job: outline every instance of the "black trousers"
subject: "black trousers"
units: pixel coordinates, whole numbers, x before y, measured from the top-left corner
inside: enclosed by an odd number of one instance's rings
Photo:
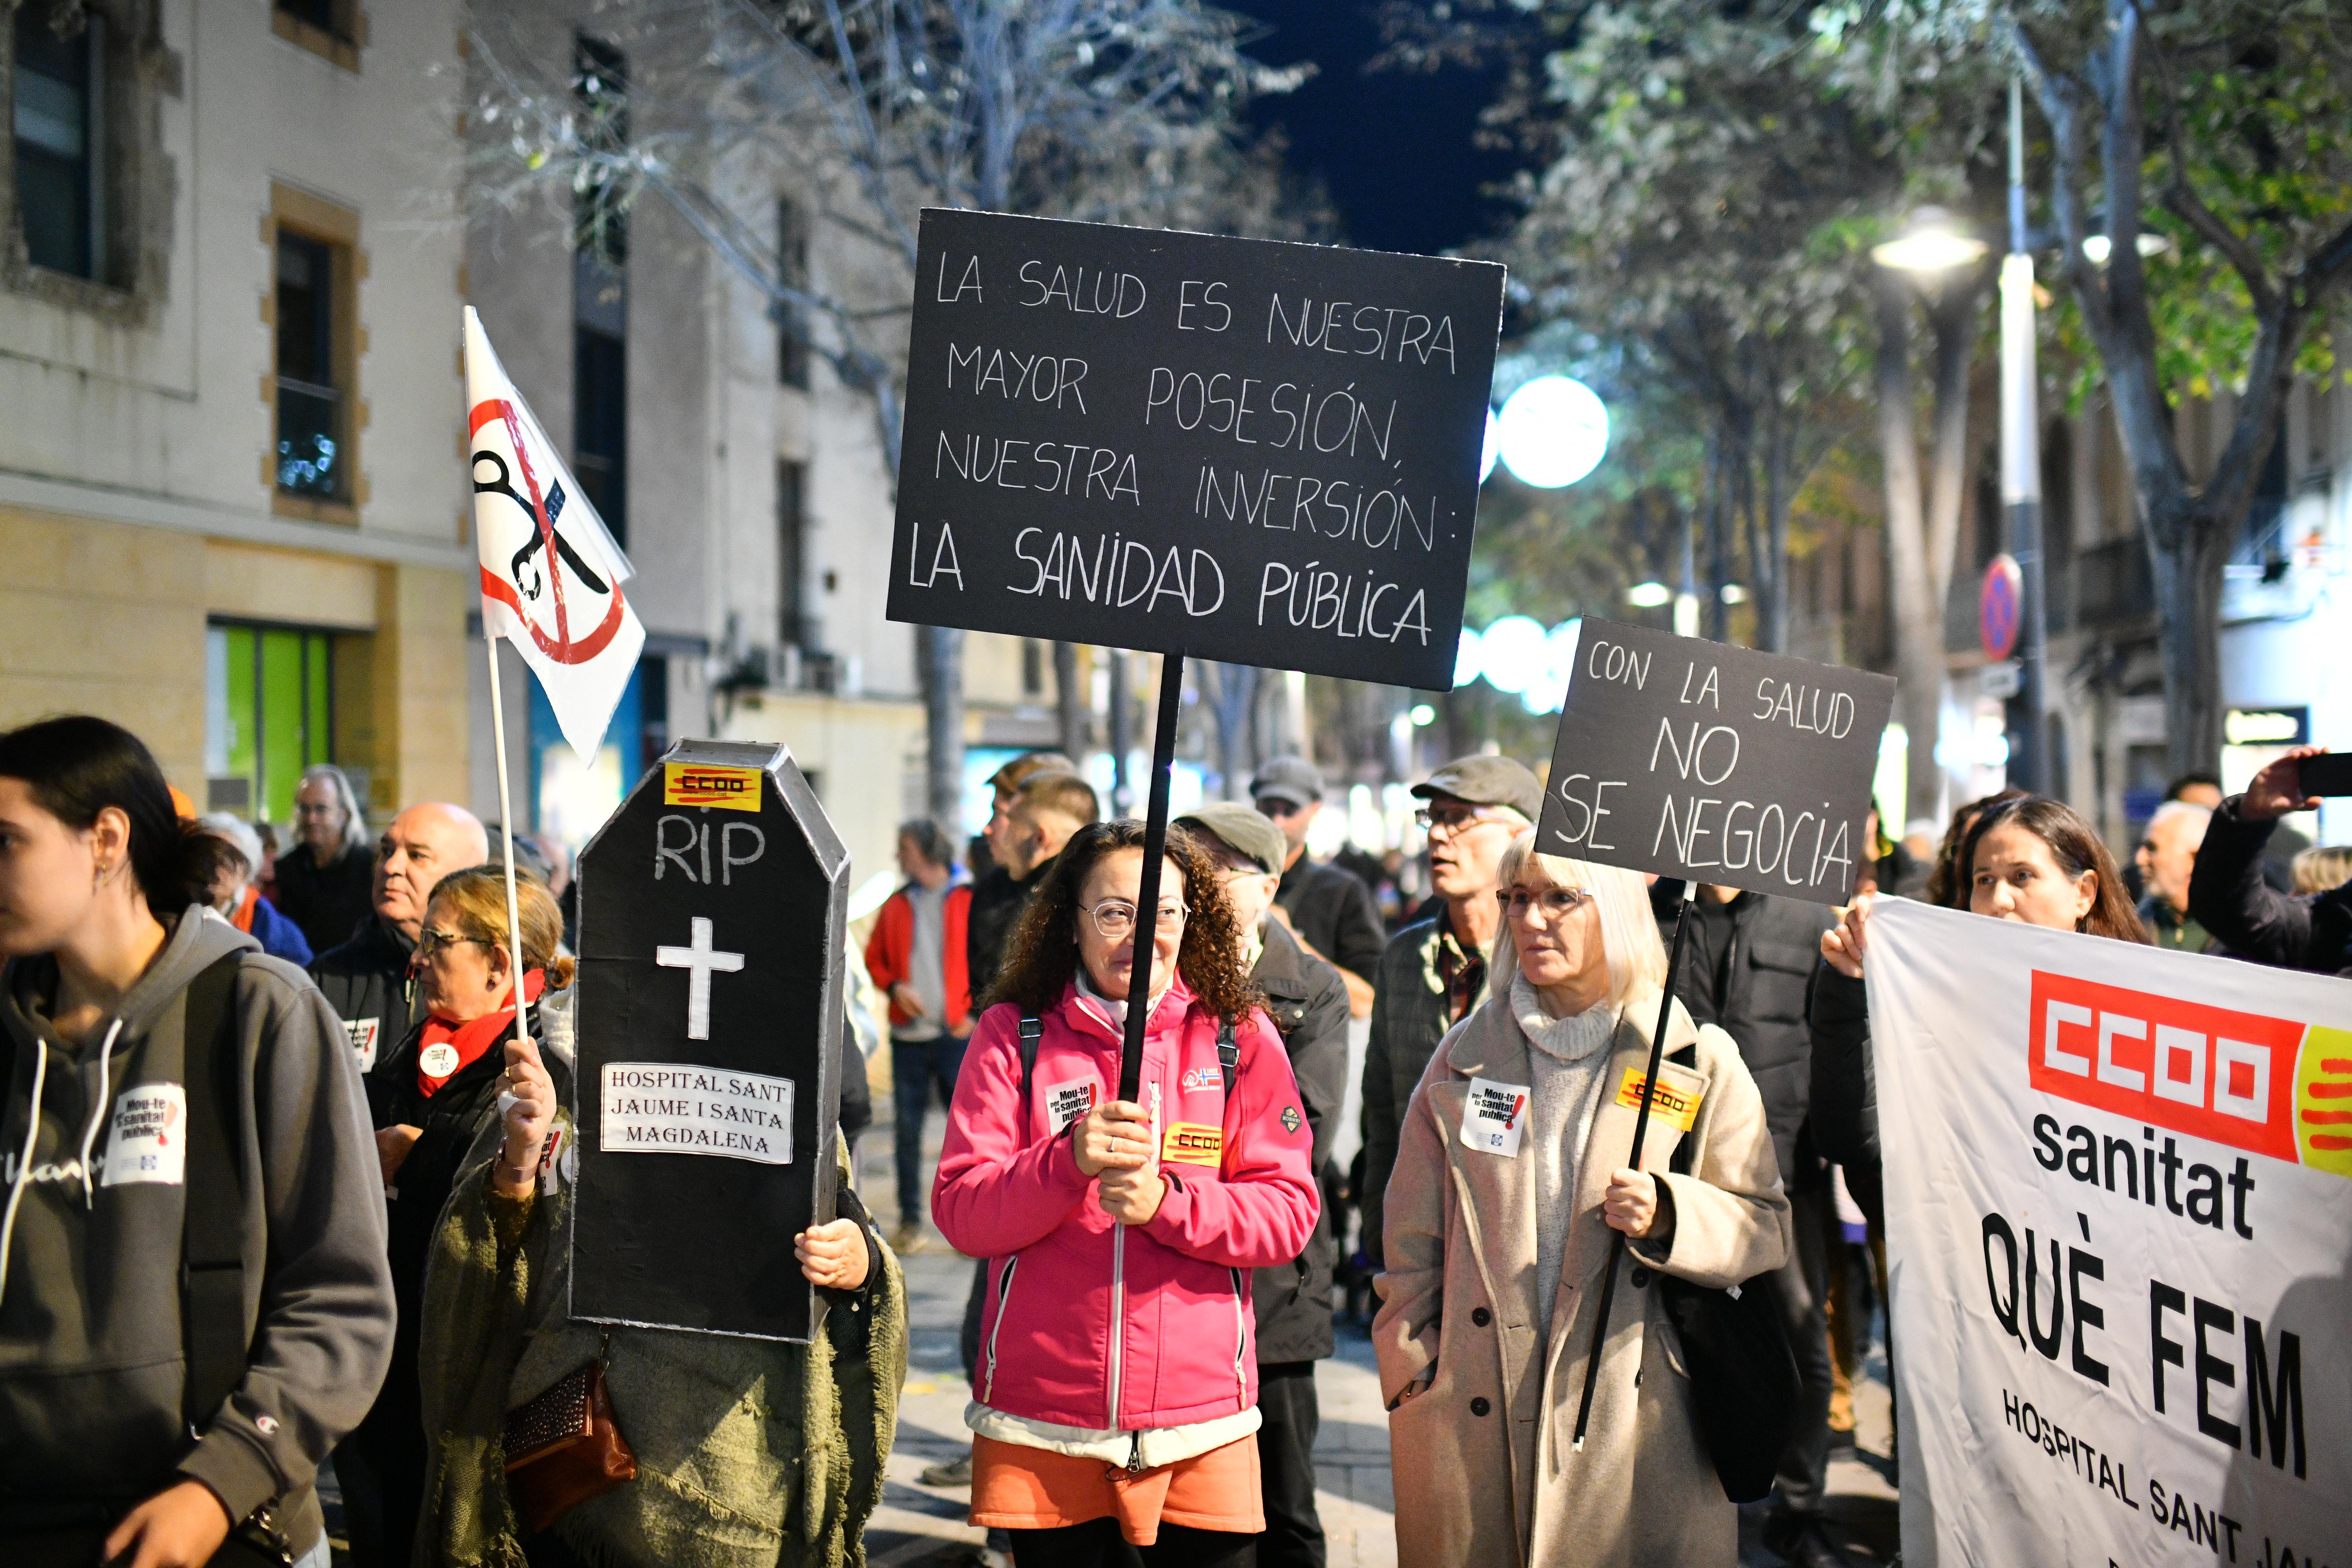
[[[1259,1568],[1325,1568],[1327,1545],[1316,1502],[1316,1478],[1313,1452],[1320,1423],[1313,1360],[1259,1365],[1259,1405],[1262,1425],[1257,1436],[1265,1532],[1257,1538]]]
[[[1014,1568],[1120,1568],[1139,1559],[1145,1568],[1255,1568],[1257,1536],[1199,1530],[1162,1521],[1153,1545],[1134,1548],[1125,1542],[1116,1520],[1107,1517],[1078,1525],[1051,1530],[1010,1531]]]
[[[1793,1255],[1775,1274],[1784,1308],[1784,1322],[1801,1379],[1799,1419],[1777,1476],[1777,1510],[1792,1513],[1818,1513],[1825,1497],[1829,1444],[1828,1416],[1834,1385],[1827,1333],[1828,1260],[1822,1209],[1834,1201],[1829,1190],[1790,1194],[1794,1239]]]

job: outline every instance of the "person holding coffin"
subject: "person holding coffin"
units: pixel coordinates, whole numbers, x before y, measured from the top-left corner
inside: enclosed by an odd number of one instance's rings
[[[1488,998],[1439,1045],[1409,1103],[1386,1207],[1385,1261],[1372,1334],[1394,1456],[1398,1561],[1416,1564],[1542,1563],[1549,1568],[1730,1568],[1738,1554],[1739,1521],[1695,1428],[1693,1396],[1657,1276],[1722,1291],[1782,1266],[1793,1242],[1763,1102],[1733,1040],[1673,1004],[1659,1080],[1690,1103],[1688,1126],[1654,1110],[1638,1170],[1625,1166],[1637,1112],[1624,1093],[1645,1071],[1667,964],[1639,873],[1535,852],[1528,832],[1504,852],[1496,874],[1505,932],[1495,944]],[[1571,1447],[1612,1229],[1631,1239],[1615,1287],[1585,1444]]]
[[[1130,999],[1146,825],[1126,820],[1083,828],[1061,852],[1024,914],[1003,974],[965,1058],[933,1192],[934,1221],[958,1250],[992,1260],[978,1378],[965,1418],[975,1433],[972,1523],[1011,1531],[1015,1563],[1072,1568],[1120,1563],[1133,1545],[1149,1567],[1250,1564],[1262,1529],[1251,1272],[1297,1259],[1318,1216],[1309,1130],[1281,1039],[1261,1009],[1218,867],[1182,827],[1170,829],[1150,950],[1148,999]],[[1149,1008],[1138,1100],[1117,1100],[1129,1006]]]
[[[426,1442],[415,1561],[461,1565],[526,1563],[534,1568],[767,1568],[780,1562],[844,1563],[879,1497],[907,1350],[904,1276],[848,1180],[845,1144],[834,1137],[837,1218],[791,1238],[793,1260],[825,1307],[812,1343],[569,1322],[572,1105],[578,988],[559,984],[569,961],[552,957],[556,906],[536,882],[520,882],[526,977],[549,976],[551,988],[532,1009],[533,1040],[519,1045],[505,1006],[460,1026],[460,1034],[497,1019],[488,1045],[457,1071],[487,1103],[463,1121],[472,1136],[447,1139],[446,1197],[432,1209],[416,1310],[420,1321],[412,1399]],[[425,927],[435,963],[445,950],[465,956],[426,982],[438,998],[504,989],[503,887],[497,867],[481,867],[444,882]],[[562,1448],[535,1458],[533,1442],[584,1402],[618,1442],[589,1463]],[[386,1064],[406,1084],[430,1046]],[[397,1176],[405,1194],[419,1140]]]
[[[1316,1147],[1315,1169],[1324,1170],[1339,1119],[1348,1064],[1349,992],[1339,969],[1313,954],[1273,911],[1286,850],[1283,829],[1259,811],[1238,802],[1210,802],[1177,818],[1216,862],[1241,933],[1251,974],[1288,1054]],[[1267,1525],[1258,1548],[1258,1568],[1321,1568],[1327,1556],[1317,1505],[1314,1450],[1319,1422],[1314,1364],[1335,1352],[1331,1291],[1338,1243],[1334,1217],[1327,1206],[1305,1250],[1292,1262],[1258,1271],[1253,1282],[1259,1380],[1261,1484]]]

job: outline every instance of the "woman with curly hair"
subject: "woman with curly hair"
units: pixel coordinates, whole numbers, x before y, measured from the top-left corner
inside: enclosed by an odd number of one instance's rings
[[[1250,1271],[1297,1258],[1318,1218],[1310,1134],[1280,1037],[1258,1008],[1218,868],[1181,828],[1169,831],[1153,941],[1139,1099],[1116,1102],[1132,969],[1145,831],[1140,821],[1090,824],[1070,840],[1029,904],[960,1076],[933,1194],[934,1220],[958,1251],[992,1259],[975,1396],[965,1415],[975,1435],[971,1522],[1011,1531],[1017,1563],[1085,1565],[1119,1562],[1131,1543],[1150,1566],[1248,1564],[1262,1527]]]

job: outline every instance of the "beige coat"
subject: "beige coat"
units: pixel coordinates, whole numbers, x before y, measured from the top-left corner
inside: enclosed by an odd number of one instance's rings
[[[1737,1517],[1695,1435],[1680,1351],[1651,1281],[1654,1268],[1718,1289],[1780,1267],[1790,1244],[1790,1222],[1759,1093],[1730,1038],[1712,1026],[1696,1030],[1678,1003],[1670,1020],[1667,1053],[1696,1040],[1696,1071],[1665,1063],[1661,1084],[1701,1095],[1688,1135],[1654,1112],[1642,1162],[1670,1191],[1675,1223],[1666,1249],[1634,1242],[1620,1268],[1591,1423],[1582,1452],[1570,1449],[1610,1235],[1600,1210],[1609,1175],[1629,1153],[1635,1112],[1617,1103],[1618,1086],[1643,1068],[1659,993],[1654,988],[1626,1002],[1580,1173],[1548,1345],[1536,1343],[1537,1194],[1526,1139],[1517,1158],[1469,1149],[1458,1137],[1472,1078],[1528,1085],[1529,1045],[1506,1005],[1484,1004],[1440,1044],[1412,1096],[1386,1200],[1381,1304],[1372,1332],[1387,1402],[1434,1369],[1433,1381],[1391,1413],[1399,1563],[1408,1568],[1539,1564],[1544,1568],[1728,1568],[1737,1557]],[[1683,1136],[1697,1139],[1689,1176],[1664,1169]]]

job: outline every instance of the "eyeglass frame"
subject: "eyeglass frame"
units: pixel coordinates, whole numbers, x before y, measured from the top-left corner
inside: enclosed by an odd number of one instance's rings
[[[1139,907],[1131,902],[1119,898],[1105,898],[1093,906],[1076,905],[1076,910],[1090,921],[1104,940],[1114,943],[1124,940],[1138,928]],[[1171,907],[1166,904],[1160,906],[1155,925],[1163,923],[1181,927],[1187,923],[1189,913],[1180,901]],[[1112,907],[1124,907],[1128,912],[1126,929],[1115,933],[1104,925],[1101,912]]]
[[[1489,823],[1510,825],[1507,819],[1496,813],[1511,809],[1462,801],[1468,813],[1457,821],[1440,821],[1433,816],[1433,808],[1427,806],[1415,810],[1412,821],[1425,833],[1433,835],[1442,828],[1449,837],[1475,826]]]
[[[448,946],[467,944],[478,944],[495,950],[500,944],[494,939],[440,932],[428,927],[421,927],[415,948],[420,958],[429,960],[436,951]]]
[[[1544,908],[1546,925],[1553,924],[1572,915],[1584,905],[1595,902],[1597,895],[1589,888],[1554,886],[1538,890],[1531,890],[1515,885],[1509,888],[1497,889],[1495,895],[1506,918],[1526,918],[1514,913],[1513,895],[1526,895],[1528,909]],[[1545,895],[1560,894],[1570,901],[1556,911],[1545,906]]]

